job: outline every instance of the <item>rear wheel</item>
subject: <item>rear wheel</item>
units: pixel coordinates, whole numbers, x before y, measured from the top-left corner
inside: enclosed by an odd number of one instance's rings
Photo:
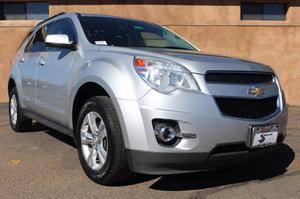
[[[14,88],[10,91],[9,108],[9,114],[10,124],[12,129],[17,132],[21,132],[30,131],[32,128],[32,119],[28,118],[27,117],[23,115],[21,107],[20,107],[18,95],[16,88]]]
[[[76,141],[81,165],[88,177],[97,183],[106,185],[119,182],[128,178],[130,173],[128,169],[127,162],[121,128],[115,109],[109,97],[103,96],[95,97],[88,100],[82,108],[79,114],[76,131]]]

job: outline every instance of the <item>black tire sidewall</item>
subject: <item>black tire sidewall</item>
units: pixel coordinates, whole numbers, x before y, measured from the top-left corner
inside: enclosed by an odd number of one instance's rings
[[[84,170],[88,177],[94,181],[98,181],[102,179],[105,179],[108,174],[111,163],[111,161],[114,151],[114,142],[113,133],[111,129],[111,125],[112,125],[108,118],[109,117],[111,113],[110,112],[101,101],[96,98],[92,98],[83,106],[79,114],[76,130],[75,135],[79,158],[82,166]],[[87,114],[92,111],[93,111],[99,114],[103,120],[105,125],[108,139],[108,149],[106,161],[100,170],[94,170],[89,167],[84,157],[82,150],[80,134],[81,128],[83,121]]]

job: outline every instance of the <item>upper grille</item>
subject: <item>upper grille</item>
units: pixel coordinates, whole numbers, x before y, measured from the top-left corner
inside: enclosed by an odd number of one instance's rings
[[[233,73],[227,72],[208,72],[207,74],[206,72],[205,78],[207,83],[223,83],[242,84],[248,84],[267,83],[272,82],[273,78],[273,75],[270,73],[253,73],[235,72],[231,72]]]
[[[260,119],[270,115],[276,111],[277,109],[277,101],[278,97],[276,95],[275,97],[271,97],[263,99],[246,99],[232,98],[228,98],[216,97],[215,99],[220,110],[224,115],[237,118],[254,119]]]

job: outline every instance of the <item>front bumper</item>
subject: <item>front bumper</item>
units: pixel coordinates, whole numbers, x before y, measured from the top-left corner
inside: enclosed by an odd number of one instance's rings
[[[218,145],[236,143],[248,143],[249,126],[260,125],[267,125],[276,123],[280,125],[279,134],[285,136],[287,123],[287,107],[286,107],[273,116],[263,120],[251,120],[232,118],[223,116],[219,110],[212,96],[198,92],[178,91],[169,95],[164,95],[152,90],[139,101],[117,100],[120,107],[119,115],[122,122],[122,129],[124,134],[125,145],[128,149],[140,151],[161,152],[174,153],[178,152],[193,153],[207,153]],[[152,122],[153,119],[160,119],[173,120],[177,121],[183,134],[184,133],[197,135],[194,139],[182,139],[180,143],[174,147],[164,147],[157,143],[154,132]]]
[[[137,173],[140,173],[154,175],[165,175],[201,171],[224,168],[241,164],[245,164],[249,162],[257,160],[275,151],[281,144],[276,144],[278,145],[252,150],[248,150],[235,152],[219,153],[160,153],[150,152],[131,150],[127,150],[126,152],[128,159],[128,163],[131,170]]]
[[[207,92],[199,92],[179,90],[167,95],[151,90],[138,101],[118,99],[118,110],[124,135],[125,144],[129,158],[129,164],[132,170],[139,173],[158,174],[180,173],[197,170],[204,170],[218,165],[218,163],[211,160],[216,158],[221,159],[224,157],[231,159],[231,155],[248,159],[251,156],[256,156],[262,152],[267,151],[273,147],[268,147],[257,150],[239,149],[227,152],[211,153],[220,146],[246,145],[249,140],[249,126],[260,125],[279,124],[279,138],[278,142],[282,142],[286,136],[287,116],[287,107],[280,108],[275,114],[261,120],[253,120],[225,117],[219,110],[212,95]],[[157,142],[154,132],[152,122],[153,119],[159,119],[174,120],[178,122],[181,132],[196,135],[194,138],[184,138],[175,146],[163,146]]]

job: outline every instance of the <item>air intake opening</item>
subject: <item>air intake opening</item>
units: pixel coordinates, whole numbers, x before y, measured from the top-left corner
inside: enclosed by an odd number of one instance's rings
[[[209,83],[214,83],[243,84],[252,84],[265,83],[269,83],[273,81],[273,74],[271,73],[248,72],[222,72],[214,71],[210,71],[206,73],[205,78],[206,82]]]
[[[246,147],[245,143],[240,143],[236,144],[226,145],[221,145],[216,147],[211,151],[210,155],[223,154],[228,153],[241,152],[245,151],[249,151],[249,148]]]

